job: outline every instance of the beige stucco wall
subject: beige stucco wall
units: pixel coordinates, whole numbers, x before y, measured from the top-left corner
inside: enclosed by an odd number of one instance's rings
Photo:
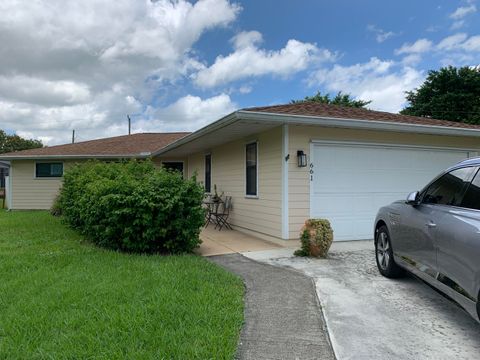
[[[309,217],[310,211],[310,203],[309,199],[310,193],[309,167],[303,168],[298,168],[296,162],[296,154],[297,150],[302,150],[308,154],[308,161],[310,161],[309,155],[310,151],[310,141],[315,140],[346,141],[387,144],[401,144],[423,146],[460,148],[480,151],[480,140],[476,138],[445,136],[424,135],[420,134],[387,132],[377,131],[342,129],[313,126],[289,126],[289,152],[291,156],[289,163],[289,237],[292,239],[298,238],[300,230],[305,220]]]
[[[231,214],[231,222],[241,230],[246,229],[277,238],[281,238],[281,197],[282,181],[281,177],[282,161],[282,128],[278,127],[267,132],[261,133],[255,136],[228,143],[200,153],[192,154],[188,159],[188,176],[192,176],[197,171],[197,181],[204,183],[204,155],[210,152],[212,160],[212,193],[214,184],[216,183],[219,195],[222,191],[227,195],[232,196],[233,206]],[[245,145],[253,141],[258,141],[258,198],[246,198],[245,193]]]

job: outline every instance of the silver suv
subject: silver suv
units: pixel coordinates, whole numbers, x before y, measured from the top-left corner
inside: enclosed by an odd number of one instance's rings
[[[422,190],[409,194],[406,201],[398,201],[380,209],[375,222],[375,245],[377,266],[381,274],[390,278],[400,277],[406,269],[446,294],[457,302],[478,321],[480,316],[480,157],[463,161],[442,173]]]

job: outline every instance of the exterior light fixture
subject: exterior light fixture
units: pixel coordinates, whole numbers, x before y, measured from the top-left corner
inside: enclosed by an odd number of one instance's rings
[[[302,150],[298,150],[297,153],[298,168],[299,167],[306,167],[307,165],[307,154],[305,154]]]

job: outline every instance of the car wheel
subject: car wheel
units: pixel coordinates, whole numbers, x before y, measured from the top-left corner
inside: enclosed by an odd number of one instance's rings
[[[391,244],[390,237],[387,227],[384,225],[377,229],[375,240],[375,247],[376,261],[379,272],[384,276],[390,278],[394,278],[401,277],[405,271],[395,263]]]

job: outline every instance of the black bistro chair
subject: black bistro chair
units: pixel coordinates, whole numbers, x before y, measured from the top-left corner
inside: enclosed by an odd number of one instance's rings
[[[230,196],[226,196],[224,201],[221,202],[214,213],[212,214],[214,222],[216,223],[215,228],[221,231],[223,227],[225,227],[231,230],[233,229],[228,221],[229,216],[232,205],[232,197]]]

